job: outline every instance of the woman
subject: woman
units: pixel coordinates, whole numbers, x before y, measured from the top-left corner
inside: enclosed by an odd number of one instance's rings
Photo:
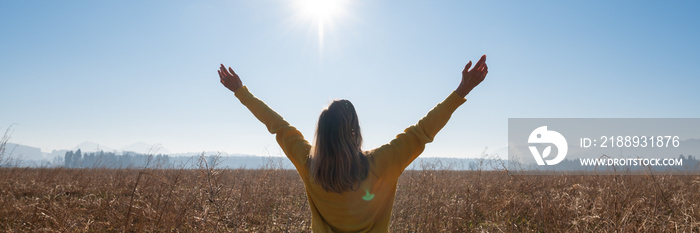
[[[301,133],[263,102],[252,95],[242,83],[238,75],[229,67],[227,71],[223,63],[218,71],[221,83],[235,94],[242,104],[246,106],[258,120],[265,124],[269,132],[276,135],[277,141],[286,155],[295,166],[304,183],[312,215],[312,231],[317,232],[387,232],[397,185],[397,180],[405,168],[424,150],[425,144],[431,142],[436,134],[447,122],[454,111],[466,101],[465,96],[484,79],[488,71],[485,54],[470,71],[471,60],[462,72],[462,79],[457,89],[433,109],[415,125],[409,127],[389,143],[370,151],[361,151],[362,138],[356,112],[353,105],[348,100],[335,100],[320,114],[314,145],[305,140]]]

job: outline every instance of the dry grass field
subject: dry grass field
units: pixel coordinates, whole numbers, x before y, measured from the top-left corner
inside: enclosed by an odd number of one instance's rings
[[[153,169],[120,169],[4,168],[0,171],[0,232],[191,232],[195,231],[218,232],[240,231],[265,232],[310,232],[310,214],[301,179],[294,170],[269,169],[257,170],[231,169],[169,170]],[[546,232],[572,231],[577,232],[655,232],[661,231],[700,232],[700,176],[663,176],[657,175],[609,176],[513,176],[501,171],[466,171],[424,170],[420,171],[406,171],[400,178],[393,212],[391,229],[396,232],[434,232],[438,231],[459,232],[521,232],[525,231]]]

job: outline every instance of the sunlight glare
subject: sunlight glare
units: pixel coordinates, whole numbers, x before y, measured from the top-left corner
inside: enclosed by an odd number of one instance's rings
[[[342,5],[340,0],[299,0],[300,6],[302,11],[305,16],[310,17],[314,20],[319,21],[325,21],[330,20],[338,14]]]
[[[324,28],[332,26],[334,20],[336,20],[342,16],[345,6],[345,0],[298,0],[298,7],[302,17],[316,24],[319,44],[319,48],[323,50],[324,32]]]

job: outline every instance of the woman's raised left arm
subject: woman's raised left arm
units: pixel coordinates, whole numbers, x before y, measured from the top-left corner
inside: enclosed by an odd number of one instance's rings
[[[300,131],[293,127],[276,112],[269,107],[261,100],[251,94],[247,87],[243,86],[239,76],[229,67],[228,70],[222,64],[218,72],[222,83],[225,87],[234,92],[236,96],[244,106],[246,106],[256,118],[264,124],[269,132],[276,135],[277,141],[283,151],[292,162],[300,173],[305,172],[305,164],[308,157],[311,145],[304,138]]]

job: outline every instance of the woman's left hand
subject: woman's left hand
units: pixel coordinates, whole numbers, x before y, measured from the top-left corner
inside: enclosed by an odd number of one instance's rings
[[[242,82],[237,74],[233,71],[231,67],[229,67],[228,70],[226,68],[222,63],[219,71],[218,69],[218,73],[220,77],[220,82],[227,88],[233,92],[237,91],[242,85],[243,87]]]

